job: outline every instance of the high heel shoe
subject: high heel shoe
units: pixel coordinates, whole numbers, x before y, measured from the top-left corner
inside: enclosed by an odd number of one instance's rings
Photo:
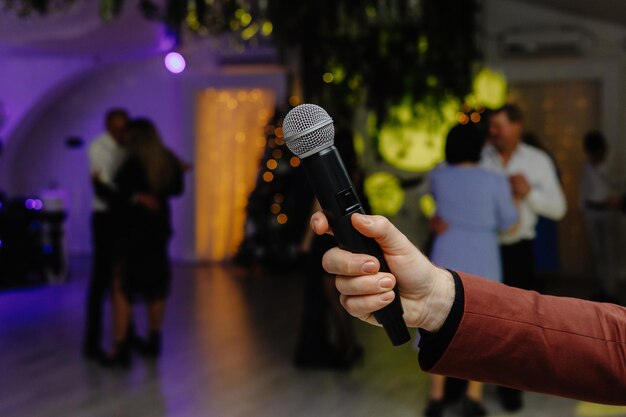
[[[123,369],[129,369],[132,363],[132,357],[131,353],[130,344],[127,340],[119,342],[116,342],[116,345],[112,353],[107,356],[103,360],[103,365],[108,368],[112,368],[119,367]]]
[[[471,399],[465,396],[462,401],[462,412],[463,417],[482,417],[487,416],[487,411],[482,403]]]
[[[162,342],[161,333],[157,331],[152,331],[146,340],[136,337],[133,344],[138,353],[142,356],[148,358],[157,358],[161,356]]]
[[[443,400],[438,400],[430,399],[424,411],[424,417],[442,417],[445,406]]]

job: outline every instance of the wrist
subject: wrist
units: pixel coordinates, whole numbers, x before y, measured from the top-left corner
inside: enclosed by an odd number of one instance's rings
[[[424,315],[418,327],[435,334],[442,326],[448,317],[455,299],[455,286],[454,279],[451,273],[444,269],[433,267],[433,284],[429,294],[423,303]]]

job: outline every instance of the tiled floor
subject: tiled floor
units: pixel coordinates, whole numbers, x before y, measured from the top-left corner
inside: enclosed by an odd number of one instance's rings
[[[301,282],[298,276],[252,272],[221,266],[179,266],[175,268],[174,288],[166,321],[163,358],[156,364],[136,358],[131,371],[110,371],[84,361],[79,355],[88,260],[73,261],[71,281],[61,285],[0,293],[0,417],[67,417],[254,416],[420,416],[427,390],[427,377],[418,369],[415,352],[408,346],[392,348],[380,329],[357,323],[357,331],[367,353],[363,365],[347,373],[295,370],[290,363],[300,316]],[[626,410],[587,405],[568,400],[535,394],[526,394],[527,408],[515,415],[534,417],[601,416],[626,416]],[[492,388],[487,389],[487,404],[493,416],[505,416],[494,400]],[[136,312],[139,328],[144,322],[142,309]],[[459,415],[458,410],[451,408],[446,415]]]

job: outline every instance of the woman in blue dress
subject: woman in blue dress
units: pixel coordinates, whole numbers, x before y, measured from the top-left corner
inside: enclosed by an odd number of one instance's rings
[[[478,165],[485,140],[485,136],[477,125],[456,125],[448,134],[445,148],[446,162],[432,171],[430,179],[431,191],[436,203],[436,214],[449,226],[445,232],[436,236],[431,253],[431,261],[440,266],[455,270],[459,270],[496,281],[502,281],[501,263],[499,249],[498,234],[513,231],[518,219],[518,213],[507,178],[502,175],[485,170]],[[470,381],[463,402],[463,416],[486,416],[486,411],[482,403],[482,384]],[[430,400],[425,413],[427,417],[442,416],[443,410],[445,376],[432,376]]]

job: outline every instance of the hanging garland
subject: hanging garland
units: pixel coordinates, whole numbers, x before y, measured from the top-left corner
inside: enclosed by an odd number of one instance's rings
[[[301,0],[167,0],[163,3],[153,0],[128,1],[122,0],[100,0],[100,16],[105,19],[114,19],[125,7],[138,5],[146,19],[162,21],[180,42],[184,36],[204,36],[230,34],[243,44],[261,42],[271,39],[284,57],[296,48],[299,53],[304,99],[322,104],[338,118],[349,122],[357,105],[363,102],[376,113],[379,126],[386,120],[388,107],[407,101],[420,102],[426,100],[438,104],[452,97],[463,98],[471,89],[472,66],[480,57],[476,44],[476,26],[477,0]],[[4,10],[25,17],[35,14],[43,15],[64,9],[82,0],[0,0]]]

